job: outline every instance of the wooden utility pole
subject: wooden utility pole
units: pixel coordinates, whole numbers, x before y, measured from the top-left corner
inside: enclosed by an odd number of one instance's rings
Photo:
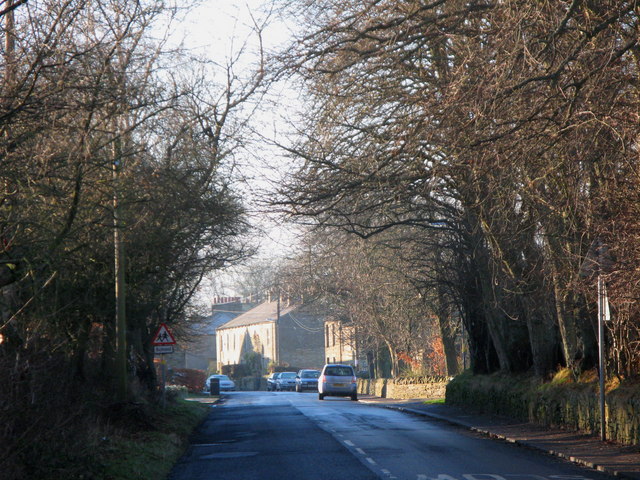
[[[116,309],[115,313],[116,333],[116,343],[115,376],[117,397],[119,401],[125,401],[127,397],[127,351],[126,332],[127,328],[126,319],[125,257],[122,239],[122,226],[119,201],[119,183],[121,152],[115,151],[113,166],[113,185],[114,189],[113,200],[114,242],[115,296]]]
[[[4,10],[5,24],[5,54],[4,52],[6,69],[5,74],[5,82],[6,86],[12,85],[14,78],[14,70],[15,34],[14,32],[15,28],[14,12],[15,6],[13,0],[7,0],[6,5],[6,9]]]
[[[280,349],[279,334],[279,327],[281,311],[280,310],[280,288],[278,283],[277,296],[276,317],[274,333],[275,333],[274,337],[275,351],[276,353],[275,358],[275,362],[278,366],[280,363],[280,352],[279,347]]]

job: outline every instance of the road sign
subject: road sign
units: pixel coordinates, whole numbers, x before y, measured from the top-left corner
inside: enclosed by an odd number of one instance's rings
[[[154,346],[154,353],[157,354],[169,354],[173,353],[173,346],[171,345],[162,345],[158,346]]]
[[[158,329],[156,333],[152,342],[152,346],[160,346],[175,345],[176,341],[166,325],[166,324],[162,323]]]

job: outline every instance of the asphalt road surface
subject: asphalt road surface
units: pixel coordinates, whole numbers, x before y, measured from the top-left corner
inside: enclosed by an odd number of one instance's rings
[[[396,479],[419,480],[604,480],[610,477],[531,450],[484,437],[447,424],[417,417],[396,411],[352,401],[347,398],[326,398],[321,402],[315,393],[275,392],[231,392],[223,395],[223,402],[212,409],[212,413],[194,436],[187,452],[174,468],[168,480],[267,480],[271,479],[312,480],[335,480]]]

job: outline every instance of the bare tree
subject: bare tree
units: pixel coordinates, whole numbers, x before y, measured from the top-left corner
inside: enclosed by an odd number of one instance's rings
[[[609,233],[620,217],[604,205],[610,201],[607,193],[621,184],[636,155],[637,128],[620,113],[637,104],[633,79],[637,72],[637,10],[634,2],[606,2],[598,4],[531,5],[524,1],[497,5],[487,2],[327,2],[302,3],[306,31],[285,59],[306,85],[313,101],[297,143],[285,146],[301,165],[283,190],[278,205],[293,216],[367,237],[395,228],[415,228],[418,236],[444,221],[450,234],[436,245],[455,270],[438,276],[457,301],[470,339],[474,371],[533,369],[544,377],[560,361],[577,372],[594,366],[595,340],[589,314],[590,299],[577,287],[579,268],[594,235]],[[560,348],[564,358],[555,357]]]

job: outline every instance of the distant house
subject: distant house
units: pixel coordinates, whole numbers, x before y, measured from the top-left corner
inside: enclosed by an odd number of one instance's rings
[[[202,318],[192,326],[189,341],[182,341],[178,338],[178,343],[174,349],[174,353],[166,356],[168,365],[173,368],[179,368],[205,370],[214,370],[217,364],[216,331],[219,327],[227,323],[248,309],[251,305],[245,302],[239,297],[216,297],[212,306],[211,315]]]
[[[264,371],[270,364],[279,365],[287,365],[293,368],[320,368],[324,363],[324,317],[304,305],[287,305],[273,300],[263,303],[217,328],[216,334],[218,369],[225,365],[246,363],[251,353],[258,354]]]
[[[337,320],[331,320],[324,321],[324,331],[325,359],[326,363],[339,363],[348,364],[356,366],[359,371],[367,368],[367,363],[366,358],[358,350],[357,341],[355,333],[355,329],[353,325]]]

